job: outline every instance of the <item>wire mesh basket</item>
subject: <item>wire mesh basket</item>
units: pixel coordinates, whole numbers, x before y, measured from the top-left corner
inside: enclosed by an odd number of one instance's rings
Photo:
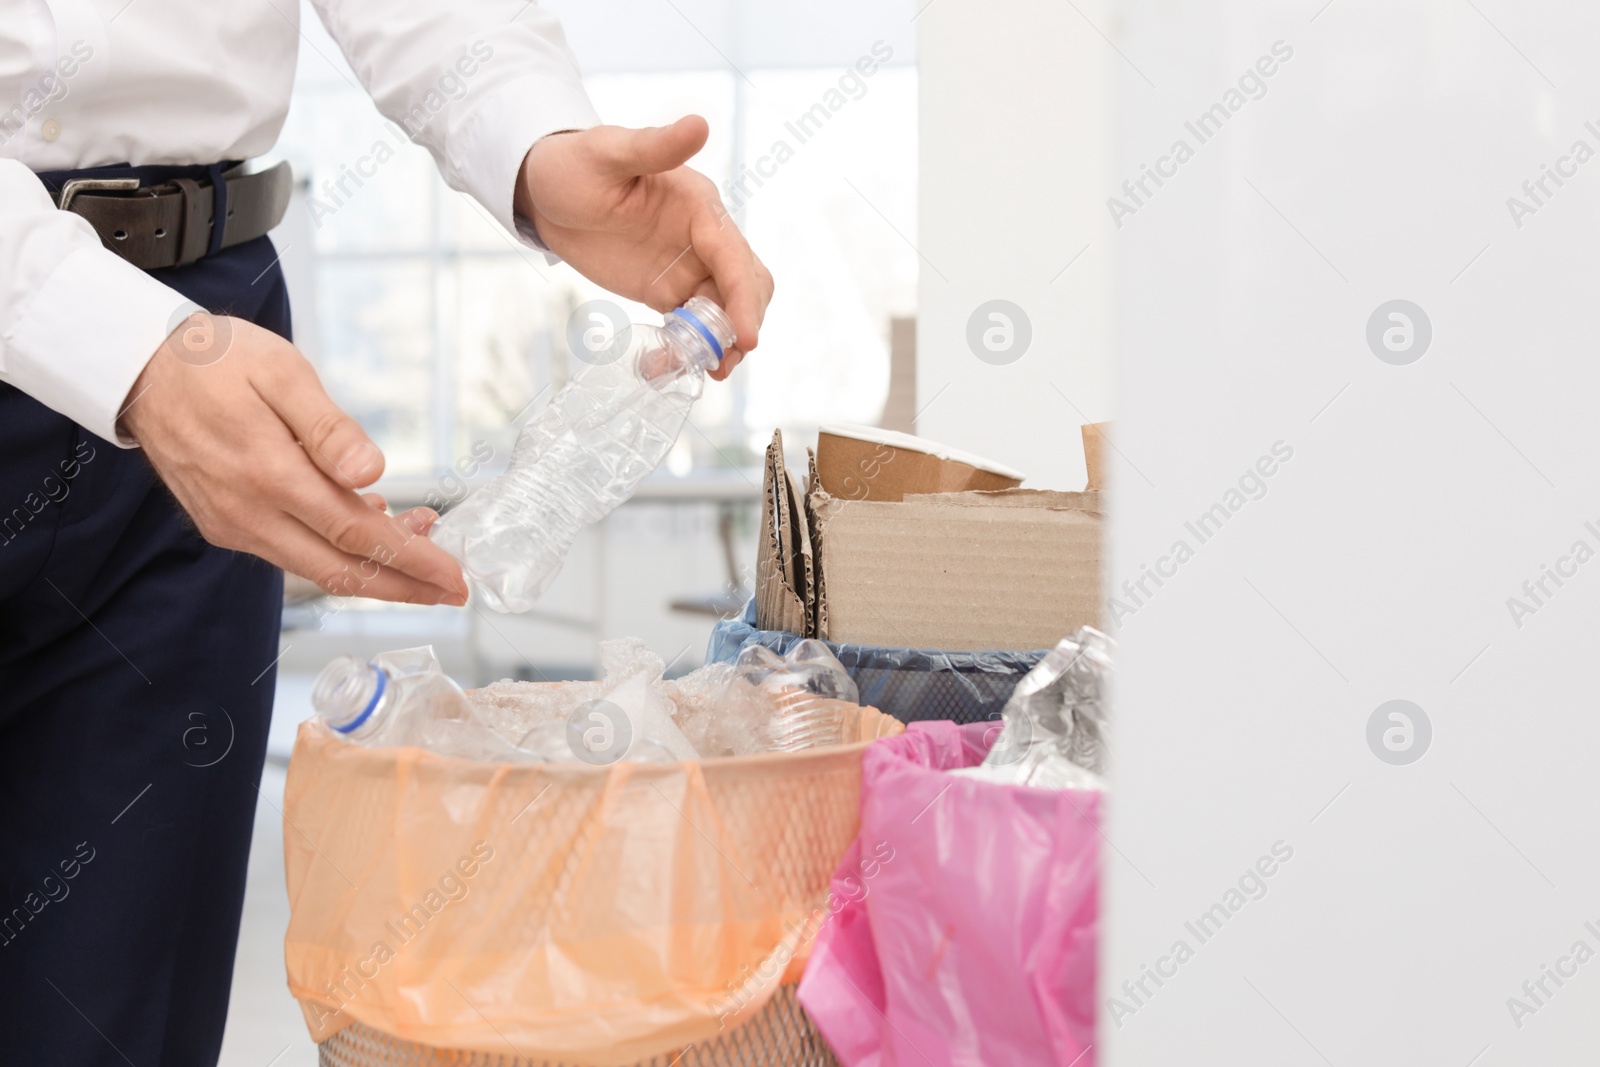
[[[798,1002],[794,985],[782,985],[764,1008],[744,1024],[714,1039],[638,1063],[635,1067],[838,1067],[838,1062]],[[578,1065],[477,1051],[440,1049],[396,1038],[356,1022],[319,1045],[319,1067],[574,1067]]]

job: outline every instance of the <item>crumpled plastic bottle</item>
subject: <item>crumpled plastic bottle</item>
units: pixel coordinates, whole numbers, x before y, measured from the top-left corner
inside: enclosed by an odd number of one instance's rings
[[[459,561],[487,605],[500,612],[528,611],[554,579],[579,532],[632,496],[641,482],[665,459],[703,388],[706,374],[717,366],[735,339],[733,325],[721,308],[705,297],[694,297],[668,315],[661,328],[636,323],[617,336],[604,355],[582,368],[520,433],[507,470],[438,519],[428,537]]]
[[[1114,667],[1114,640],[1087,625],[1063,639],[1019,682],[1002,713],[1003,725],[982,766],[951,773],[993,781],[1058,789],[1104,789],[1107,694],[1107,681]]]
[[[331,729],[352,742],[371,747],[418,746],[443,755],[480,760],[531,761],[539,758],[507,741],[487,725],[453,680],[443,673],[431,645],[382,653],[368,663],[350,655],[339,656],[324,667],[313,686],[312,701],[315,711]]]
[[[838,702],[859,704],[859,692],[855,682],[822,641],[807,638],[781,656],[761,644],[750,644],[739,653],[722,694],[730,710],[753,699],[768,703],[772,709],[763,726],[765,747],[768,751],[791,752],[846,743],[844,710]]]

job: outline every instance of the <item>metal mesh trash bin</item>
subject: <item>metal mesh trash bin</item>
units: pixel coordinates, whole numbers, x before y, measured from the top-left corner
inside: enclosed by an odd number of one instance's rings
[[[712,1040],[639,1062],[638,1067],[838,1067],[838,1062],[797,1000],[794,985],[783,985],[761,1012],[745,1024]],[[437,1049],[396,1038],[361,1024],[352,1025],[319,1045],[319,1067],[576,1067],[580,1065],[479,1052]]]
[[[834,1062],[792,996],[814,938],[831,910],[830,881],[858,829],[861,755],[873,738],[900,733],[902,726],[874,709],[845,704],[857,742],[830,748],[674,763],[502,764],[447,758],[415,748],[372,749],[349,744],[315,721],[301,725],[284,801],[286,870],[292,912],[285,946],[289,982],[326,1063],[565,1065],[830,1065]]]

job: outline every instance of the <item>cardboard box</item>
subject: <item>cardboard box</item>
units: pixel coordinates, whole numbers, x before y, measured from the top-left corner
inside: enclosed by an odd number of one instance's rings
[[[797,517],[792,495],[797,483],[783,465],[780,438],[768,451],[768,480],[757,588],[757,625],[765,629],[783,629],[840,642],[959,651],[980,649],[1025,650],[1048,648],[1080,625],[1101,625],[1101,495],[1017,489],[904,495],[901,500],[841,499],[828,491],[819,478],[814,454],[804,504]],[[800,619],[806,630],[779,624]]]

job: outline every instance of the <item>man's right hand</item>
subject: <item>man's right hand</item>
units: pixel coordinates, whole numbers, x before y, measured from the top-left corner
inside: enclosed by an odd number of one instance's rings
[[[357,423],[331,402],[311,365],[291,343],[245,320],[197,313],[180,325],[155,354],[133,386],[119,428],[140,444],[152,465],[210,544],[248,552],[311,580],[329,593],[425,604],[465,604],[466,585],[457,562],[423,535],[438,515],[423,507],[392,517],[383,513],[381,500],[356,491],[375,482],[384,469],[383,455]]]

